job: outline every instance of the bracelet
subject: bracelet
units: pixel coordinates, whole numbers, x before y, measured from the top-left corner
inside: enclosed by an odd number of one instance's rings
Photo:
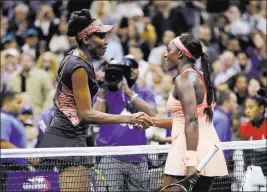
[[[186,157],[185,162],[186,166],[196,166],[197,164],[197,151],[192,151],[188,150],[187,152],[186,150]]]
[[[136,92],[131,98],[131,102],[133,102],[138,96],[138,94]]]
[[[106,99],[104,99],[97,97],[97,100],[100,102],[106,102]]]

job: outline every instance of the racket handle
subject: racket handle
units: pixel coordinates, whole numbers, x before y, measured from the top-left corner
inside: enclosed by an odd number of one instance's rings
[[[200,163],[197,167],[197,171],[200,172],[202,171],[207,164],[212,158],[219,149],[215,144],[205,157]]]

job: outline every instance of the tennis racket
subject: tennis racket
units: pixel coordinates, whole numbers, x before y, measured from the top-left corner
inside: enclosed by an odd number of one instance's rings
[[[219,149],[215,144],[205,157],[200,163],[197,167],[197,171],[200,172],[204,169],[207,164],[213,157]],[[171,187],[177,186],[181,188],[184,192],[188,192],[192,191],[193,187],[193,186],[191,183],[189,189],[187,190],[185,186],[184,186],[187,181],[188,183],[188,178],[186,178],[180,181],[166,186],[161,189],[160,192],[161,192]]]

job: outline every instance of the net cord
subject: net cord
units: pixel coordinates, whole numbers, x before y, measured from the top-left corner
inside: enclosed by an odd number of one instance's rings
[[[149,154],[153,154],[168,153],[169,149],[170,149],[171,145],[141,145],[137,146],[122,146],[100,147],[82,147],[64,148],[48,148],[14,149],[1,149],[1,158],[23,158],[46,157],[57,157],[78,156],[98,156],[109,155],[113,156],[118,155],[126,155]],[[266,143],[267,139],[263,140],[253,141],[239,141],[225,142],[221,142],[221,146],[217,146],[223,150],[233,150],[256,149],[266,149],[267,147]]]

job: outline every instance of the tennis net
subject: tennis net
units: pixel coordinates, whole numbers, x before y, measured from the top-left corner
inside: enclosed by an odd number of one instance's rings
[[[153,192],[159,191],[163,184],[163,176],[164,166],[170,145],[148,145],[144,146],[101,147],[79,148],[49,148],[27,149],[1,149],[1,158],[0,171],[1,169],[0,181],[1,191],[59,191],[59,186],[63,186],[70,191],[75,191],[73,188],[77,191],[81,191],[81,187],[85,187],[80,183],[86,183],[86,191],[93,191],[97,192],[108,191],[149,191]],[[244,179],[247,167],[251,165],[260,166],[265,176],[267,172],[266,139],[259,141],[248,141],[226,142],[221,144],[227,160],[227,164],[230,175],[227,177],[217,177],[214,182],[212,187],[212,191],[241,191],[241,184]],[[65,174],[68,170],[70,174]]]

